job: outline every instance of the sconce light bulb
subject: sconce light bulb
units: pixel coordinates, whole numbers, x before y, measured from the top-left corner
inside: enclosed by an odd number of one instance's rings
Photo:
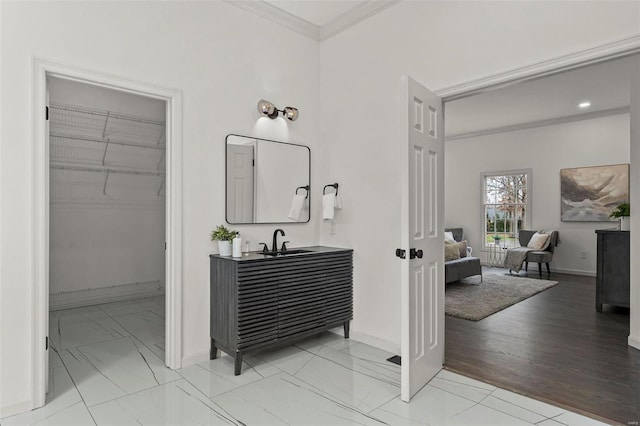
[[[298,118],[299,112],[297,108],[286,106],[283,111],[283,115],[290,121],[294,121]]]
[[[260,113],[266,115],[270,116],[274,113],[275,109],[275,106],[270,102],[263,99],[261,99],[258,103],[257,108]]]

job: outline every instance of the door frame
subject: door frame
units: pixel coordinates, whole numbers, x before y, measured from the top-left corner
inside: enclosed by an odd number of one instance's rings
[[[640,53],[640,35],[635,35],[608,43],[584,50],[573,52],[551,59],[516,68],[459,84],[442,88],[433,92],[442,99],[444,116],[446,122],[446,106],[447,102],[472,96],[480,93],[514,85],[523,82],[533,80],[568,71],[629,56]],[[630,309],[632,314],[640,310],[640,306],[635,305],[633,297]],[[636,348],[635,343],[630,334],[629,339],[629,345]],[[443,332],[443,337],[446,342],[446,332]],[[441,319],[444,323],[444,311]],[[634,246],[634,238],[632,238],[632,246]],[[404,132],[404,127],[400,130]]]
[[[46,105],[47,77],[55,77],[165,101],[166,107],[166,162],[165,239],[166,243],[165,262],[166,321],[165,329],[166,364],[169,368],[178,369],[182,363],[182,133],[182,91],[159,87],[106,74],[34,58],[33,63],[33,108],[32,112],[33,196],[32,214],[33,248],[32,281],[33,285],[32,316],[33,320],[31,360],[32,394],[32,408],[37,408],[44,405],[47,379],[45,340],[48,336],[49,294],[49,190],[49,143],[46,131],[45,109]]]
[[[480,93],[514,85],[518,83],[533,80],[560,73],[640,53],[640,34],[629,37],[584,50],[573,52],[551,59],[516,68],[459,84],[433,91],[438,96],[445,102],[472,96]]]

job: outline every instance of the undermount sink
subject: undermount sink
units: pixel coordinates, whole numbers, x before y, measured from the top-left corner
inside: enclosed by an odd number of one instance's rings
[[[276,251],[262,252],[262,254],[269,256],[283,256],[297,254],[306,253],[311,252],[311,250],[297,249],[288,249],[290,250],[282,251]]]

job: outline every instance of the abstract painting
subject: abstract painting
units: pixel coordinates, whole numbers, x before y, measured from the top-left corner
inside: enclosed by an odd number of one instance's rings
[[[613,211],[618,204],[629,201],[629,164],[624,164],[562,169],[560,173],[561,189],[561,221],[568,221],[593,222],[611,221],[616,219],[609,218],[609,214]]]

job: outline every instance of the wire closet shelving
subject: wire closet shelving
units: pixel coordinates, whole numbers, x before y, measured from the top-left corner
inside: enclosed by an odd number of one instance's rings
[[[133,115],[52,101],[49,107],[51,155],[50,169],[104,174],[103,195],[107,195],[107,187],[110,175],[117,174],[160,177],[161,181],[158,185],[157,196],[159,197],[164,186],[166,174],[161,168],[166,152],[165,138],[166,121]],[[121,157],[134,157],[144,159],[138,165],[120,164],[108,160],[108,153],[118,151]],[[143,150],[150,153],[141,155]]]

